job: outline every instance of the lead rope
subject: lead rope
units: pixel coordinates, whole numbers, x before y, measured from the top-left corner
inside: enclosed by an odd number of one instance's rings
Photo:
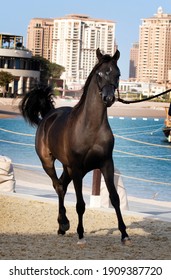
[[[137,103],[142,102],[153,99],[162,95],[169,93],[171,90],[171,89],[169,89],[163,92],[153,96],[148,97],[144,99],[138,100],[129,100],[131,101],[125,100],[121,98],[120,97],[119,89],[117,89],[118,95],[118,101],[125,104]]]

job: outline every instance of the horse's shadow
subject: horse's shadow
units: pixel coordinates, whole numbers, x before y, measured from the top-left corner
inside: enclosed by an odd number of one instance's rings
[[[80,247],[76,244],[78,240],[77,234],[71,230],[64,237],[53,232],[42,234],[37,233],[33,234],[21,234],[23,233],[9,234],[1,233],[0,236],[1,241],[0,248],[0,259],[67,259],[71,259],[75,260],[80,259],[92,259],[96,260],[101,259],[165,259],[171,259],[171,237],[170,233],[171,229],[171,224],[145,218],[145,219],[137,221],[137,220],[132,221],[128,227],[128,231],[131,237],[131,246],[123,246],[119,239],[119,233],[117,226],[113,228],[104,227],[100,227],[95,230],[90,230],[84,233],[87,243],[84,247]]]

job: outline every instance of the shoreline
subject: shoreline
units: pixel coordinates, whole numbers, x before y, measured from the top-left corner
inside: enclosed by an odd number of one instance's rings
[[[132,104],[124,104],[119,102],[115,102],[109,109],[108,107],[108,116],[121,117],[144,117],[165,118],[165,107],[169,107],[169,103],[159,102],[148,101],[144,101],[144,102]],[[0,118],[6,118],[19,116],[21,115],[19,111],[18,106],[21,100],[20,98],[13,99],[9,98],[0,98]],[[71,99],[66,99],[56,98],[55,101],[55,106],[56,108],[65,106],[69,106],[73,107],[78,101],[79,100]]]

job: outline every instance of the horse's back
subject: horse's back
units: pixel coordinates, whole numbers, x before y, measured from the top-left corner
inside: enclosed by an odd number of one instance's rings
[[[55,109],[50,111],[42,120],[40,123],[39,127],[45,126],[47,127],[52,125],[54,121],[60,123],[61,121],[63,122],[67,119],[69,115],[72,110],[72,107],[67,106],[63,107],[55,108]]]

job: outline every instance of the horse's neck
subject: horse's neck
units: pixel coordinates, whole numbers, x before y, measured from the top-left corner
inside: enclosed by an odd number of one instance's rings
[[[92,129],[100,129],[100,128],[105,121],[107,121],[107,109],[104,105],[101,98],[98,87],[97,86],[92,86],[91,82],[90,84],[85,101],[84,106],[82,113],[82,118],[84,118],[84,122],[86,126]]]

